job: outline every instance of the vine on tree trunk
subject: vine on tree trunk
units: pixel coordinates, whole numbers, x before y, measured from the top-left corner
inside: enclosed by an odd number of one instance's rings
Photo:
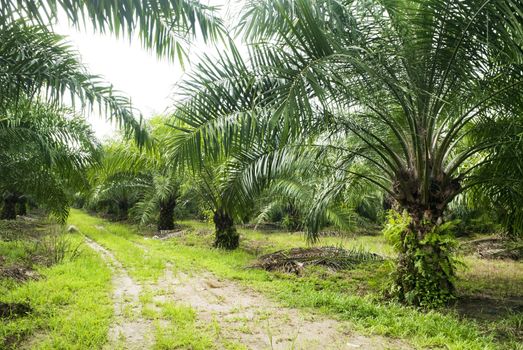
[[[406,211],[402,214],[392,211],[388,215],[388,222],[384,229],[384,235],[392,243],[398,252],[397,267],[390,290],[390,294],[401,302],[411,305],[429,308],[439,307],[444,305],[455,298],[455,269],[457,261],[452,254],[456,244],[451,231],[454,223],[450,222],[438,225],[432,221],[424,220],[414,220]]]

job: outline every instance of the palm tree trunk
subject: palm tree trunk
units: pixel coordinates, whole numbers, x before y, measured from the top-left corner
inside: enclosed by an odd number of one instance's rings
[[[21,196],[18,198],[17,209],[17,215],[23,216],[27,215],[27,199],[25,196]]]
[[[18,196],[16,194],[10,193],[5,196],[4,197],[2,210],[0,214],[0,219],[8,220],[12,220],[16,219],[16,204],[18,200]]]
[[[214,214],[213,220],[215,225],[215,240],[214,247],[230,250],[236,249],[239,245],[239,235],[236,230],[232,217],[227,213],[221,209],[218,209]]]
[[[164,230],[170,230],[174,229],[174,210],[176,206],[176,198],[172,197],[165,201],[161,201],[160,205],[160,209],[158,223],[157,227],[159,231]]]
[[[445,304],[454,298],[455,290],[453,282],[455,275],[454,264],[451,255],[452,242],[445,233],[440,231],[438,223],[441,222],[442,212],[431,209],[413,209],[407,210],[410,218],[410,223],[407,230],[402,233],[401,238],[400,250],[398,255],[396,275],[393,291],[402,302],[412,305],[426,307],[437,307]]]
[[[118,220],[122,221],[127,220],[128,216],[128,212],[129,206],[127,201],[126,200],[122,200],[118,202]]]

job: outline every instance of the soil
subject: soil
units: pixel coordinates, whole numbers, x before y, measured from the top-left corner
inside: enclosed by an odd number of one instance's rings
[[[29,304],[23,303],[10,303],[0,302],[0,319],[10,318],[14,318],[22,316],[29,314],[32,310]]]
[[[181,237],[187,234],[190,231],[187,229],[178,229],[176,230],[162,230],[152,237],[154,239],[165,240],[170,239],[176,237]]]
[[[454,307],[455,309],[462,317],[474,319],[480,321],[493,321],[512,314],[523,313],[523,297],[513,297],[502,299],[497,299],[486,297],[464,297],[459,299]]]
[[[125,269],[108,250],[89,239],[86,243],[93,249],[101,254],[104,259],[111,267],[113,274],[115,320],[110,328],[108,349],[120,347],[127,349],[149,349],[153,347],[153,341],[150,337],[153,325],[150,320],[141,318],[141,305],[138,297],[143,286],[154,293],[153,302],[174,302],[193,307],[197,311],[198,322],[204,325],[217,322],[220,332],[217,340],[220,344],[225,340],[243,344],[249,349],[377,349],[411,349],[409,345],[399,340],[376,336],[365,336],[354,333],[348,323],[295,309],[283,307],[254,291],[228,280],[220,279],[209,272],[188,275],[184,273],[173,274],[173,265],[167,266],[164,276],[159,279],[158,283],[142,286],[129,277]],[[132,309],[131,317],[124,311]],[[167,320],[159,320],[161,324]]]
[[[123,345],[124,349],[144,349],[152,347],[152,326],[151,321],[141,318],[141,304],[139,300],[139,295],[142,289],[141,285],[135,282],[128,274],[126,270],[110,251],[90,239],[86,239],[89,247],[101,254],[104,259],[111,268],[113,275],[112,281],[113,287],[113,295],[115,320],[109,330],[109,343],[106,349],[113,349]]]
[[[159,283],[159,287],[164,289],[165,294],[156,296],[156,301],[164,301],[173,300],[180,303],[188,304],[196,310],[201,321],[208,323],[216,322],[220,325],[221,337],[239,342],[251,349],[400,349],[410,349],[409,345],[398,340],[375,336],[369,337],[354,333],[348,323],[305,312],[295,309],[283,307],[252,290],[227,280],[219,279],[211,273],[206,273],[191,275],[181,273],[175,276],[169,268]]]
[[[20,282],[24,282],[28,280],[36,280],[40,278],[40,276],[37,272],[30,268],[26,266],[20,265],[13,265],[9,266],[0,266],[0,278],[10,278]],[[1,260],[0,263],[1,265]]]

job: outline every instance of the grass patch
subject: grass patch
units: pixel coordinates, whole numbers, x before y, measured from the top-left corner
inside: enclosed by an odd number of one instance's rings
[[[156,342],[154,348],[163,350],[174,349],[192,349],[196,350],[213,349],[215,348],[213,337],[209,336],[209,329],[204,329],[197,323],[195,311],[189,307],[173,303],[161,303],[160,307],[162,318],[170,321],[168,325],[162,325],[158,320],[155,325],[155,336]]]
[[[516,296],[521,296],[523,291],[523,262],[508,260],[488,260],[470,256],[462,258],[465,265],[459,272],[461,277],[457,286],[461,294],[484,296],[494,298],[504,298]]]
[[[0,324],[0,345],[8,349],[17,349],[23,346],[33,349],[91,349],[100,348],[107,340],[107,333],[112,313],[112,302],[110,298],[110,271],[98,255],[85,247],[81,253],[72,258],[65,257],[61,263],[48,267],[35,265],[41,278],[22,283],[6,278],[0,280],[0,301],[7,303],[26,303],[32,310],[28,315],[4,320]],[[28,243],[23,241],[23,232],[19,233],[18,240],[0,242],[0,256],[5,256],[12,264],[29,258]],[[71,234],[66,237],[68,244],[76,247],[83,242],[83,237],[78,234]]]

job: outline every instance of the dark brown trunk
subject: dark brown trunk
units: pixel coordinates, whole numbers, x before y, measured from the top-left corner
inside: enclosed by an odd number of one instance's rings
[[[20,196],[22,197],[19,197],[17,205],[17,215],[23,216],[27,215],[27,198],[24,196]]]
[[[123,200],[122,200],[118,202],[118,220],[122,221],[127,220],[128,216],[128,212],[129,206],[127,201]]]
[[[230,250],[236,249],[239,245],[239,235],[236,230],[232,217],[227,213],[220,209],[214,213],[213,219],[215,226],[215,240],[214,247]]]
[[[0,214],[0,219],[8,220],[12,220],[16,219],[16,205],[18,200],[18,196],[14,194],[11,193],[4,196],[3,205],[2,210]]]
[[[174,210],[176,206],[176,199],[172,197],[168,199],[160,202],[160,207],[158,223],[157,227],[159,231],[164,230],[170,230],[174,229]]]

